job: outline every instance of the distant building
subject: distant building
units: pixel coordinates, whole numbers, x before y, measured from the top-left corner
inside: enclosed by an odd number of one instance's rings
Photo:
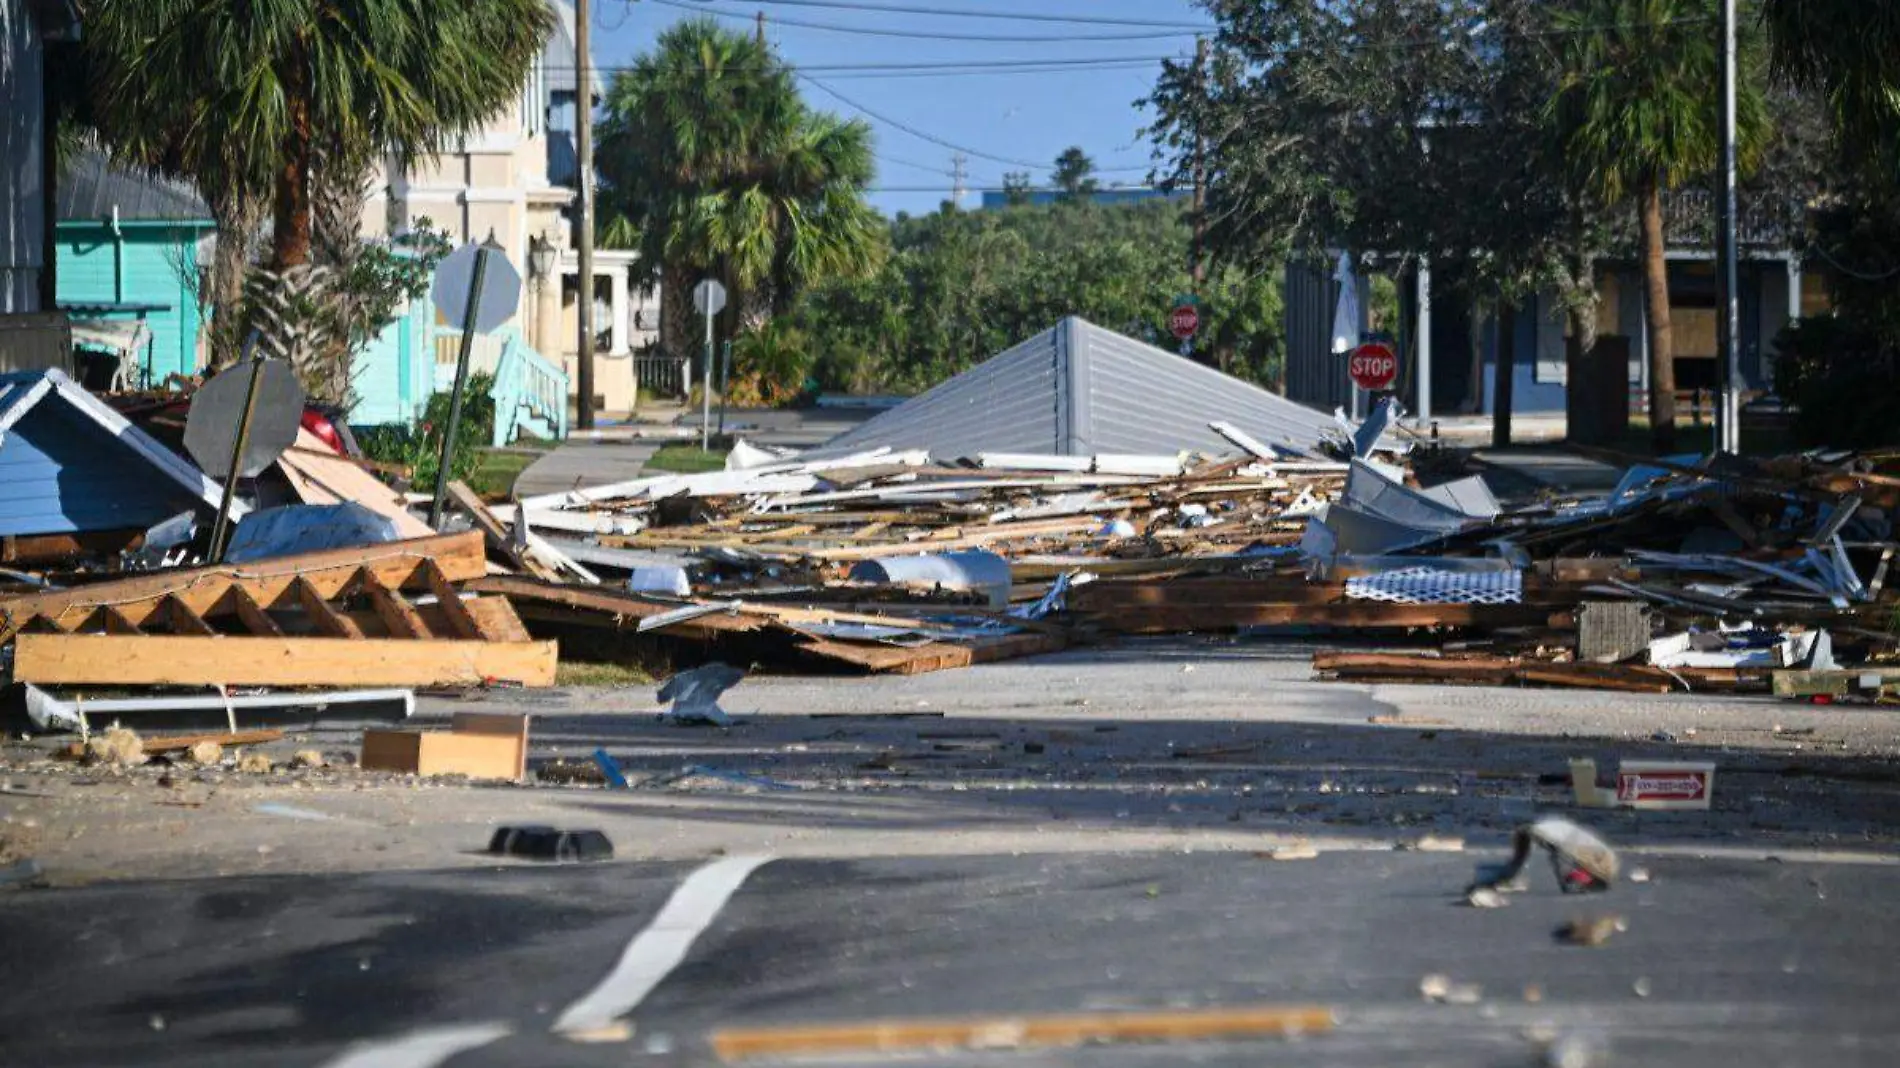
[[[52,183],[51,144],[45,106],[49,47],[77,41],[80,31],[78,10],[72,0],[0,0],[0,370],[63,365],[70,355],[70,342],[64,317],[52,314],[55,265],[51,260]]]
[[[480,131],[462,140],[454,149],[404,170],[389,167],[365,206],[364,234],[377,237],[408,229],[424,218],[458,245],[494,236],[525,281],[521,307],[503,335],[566,374],[570,391],[576,377],[578,338],[578,255],[573,242],[574,210],[578,197],[578,168],[574,140],[581,98],[577,77],[574,6],[566,0],[547,0],[558,22],[517,96]],[[637,284],[637,253],[600,249],[594,256],[596,349],[595,388],[607,411],[630,409],[635,389],[633,352],[657,339],[658,289]],[[486,345],[474,358],[478,370],[494,370],[506,340]],[[589,106],[605,94],[598,72],[591,79]],[[454,363],[454,344],[439,342],[438,362]],[[394,345],[385,345],[391,365],[405,359]]]
[[[1089,195],[1089,202],[1100,205],[1115,205],[1157,200],[1185,199],[1189,194],[1183,190],[1167,191],[1146,187],[1125,187],[1121,188],[1101,188]],[[1006,190],[983,190],[980,194],[981,200],[980,207],[985,210],[1005,208],[1011,206],[1010,192]],[[1066,197],[1061,191],[1049,189],[1033,189],[1024,194],[1027,204],[1037,206],[1059,203]]]
[[[1400,400],[1421,421],[1451,413],[1491,414],[1494,410],[1495,371],[1500,342],[1495,315],[1473,318],[1461,303],[1433,295],[1430,273],[1407,270],[1399,285],[1403,330],[1400,339]],[[1794,318],[1823,313],[1830,306],[1822,277],[1804,270],[1791,236],[1774,224],[1744,218],[1739,243],[1739,347],[1744,392],[1772,390],[1777,332]],[[1691,189],[1670,194],[1665,201],[1669,293],[1677,391],[1713,390],[1717,383],[1716,319],[1718,311],[1715,252],[1697,235],[1697,223],[1711,215],[1707,194]],[[1319,407],[1350,406],[1353,388],[1346,375],[1346,359],[1329,351],[1336,289],[1328,266],[1294,265],[1286,271],[1287,393],[1293,399]],[[1515,413],[1565,412],[1569,319],[1556,292],[1542,292],[1526,299],[1517,309],[1511,347]],[[1649,379],[1647,305],[1641,258],[1635,255],[1599,259],[1596,272],[1598,334],[1628,340],[1628,396],[1637,401],[1646,393]],[[1429,327],[1419,334],[1420,309]]]
[[[57,293],[59,305],[78,317],[144,320],[152,335],[133,385],[162,383],[170,374],[194,375],[201,368],[203,316],[199,300],[201,269],[210,261],[210,246],[216,231],[210,210],[190,185],[112,167],[102,151],[87,148],[64,162],[57,185]]]

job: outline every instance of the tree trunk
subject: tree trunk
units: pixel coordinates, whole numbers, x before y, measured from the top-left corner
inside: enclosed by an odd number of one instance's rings
[[[1494,366],[1494,412],[1493,447],[1510,446],[1512,434],[1512,411],[1514,399],[1515,342],[1516,306],[1510,299],[1501,297],[1498,304],[1497,325],[1498,338]]]
[[[316,169],[309,182],[312,212],[312,238],[317,262],[346,268],[355,261],[361,244],[362,224],[374,159],[343,152],[336,146],[329,146],[317,161]]]
[[[1468,355],[1469,361],[1466,396],[1460,407],[1461,414],[1477,414],[1483,410],[1483,361],[1485,313],[1480,303],[1474,298],[1468,304],[1467,327]]]
[[[234,188],[212,194],[209,198],[217,231],[209,280],[209,291],[200,302],[208,305],[211,312],[210,346],[208,354],[210,367],[221,368],[235,362],[242,353],[242,309],[245,275],[249,262],[251,239],[261,219],[264,204],[246,190]]]
[[[659,351],[669,359],[696,359],[699,351],[699,332],[696,327],[692,301],[693,274],[683,266],[669,265],[663,268],[660,294],[661,312]]]
[[[1640,193],[1641,228],[1646,286],[1649,359],[1649,411],[1653,449],[1659,456],[1675,451],[1675,384],[1672,331],[1660,186],[1652,181]]]
[[[288,60],[285,76],[290,130],[286,136],[275,184],[274,224],[272,269],[279,272],[307,263],[310,255],[312,218],[309,185],[313,135],[310,112],[309,71],[298,49]]]

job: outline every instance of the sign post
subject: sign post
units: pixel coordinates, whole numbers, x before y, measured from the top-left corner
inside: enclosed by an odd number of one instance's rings
[[[213,532],[209,555],[212,562],[221,562],[230,532],[229,519],[256,403],[263,362],[255,352],[258,335],[255,329],[245,343],[242,364],[248,372],[244,404],[236,426],[229,464]]]
[[[463,330],[450,404],[450,411],[441,446],[429,522],[432,527],[440,527],[448,483],[451,479],[450,463],[462,413],[466,383],[475,333],[489,333],[514,315],[519,303],[521,279],[492,233],[481,245],[467,245],[446,257],[438,267],[432,290],[434,305],[448,322],[461,322]]]
[[[1348,367],[1349,376],[1356,385],[1370,393],[1388,389],[1396,379],[1398,371],[1398,361],[1396,353],[1391,345],[1382,341],[1370,341],[1360,345],[1350,353]]]
[[[1191,294],[1183,294],[1175,298],[1168,317],[1169,332],[1181,343],[1181,355],[1186,356],[1193,352],[1193,339],[1201,324],[1198,298]]]
[[[705,326],[703,355],[704,374],[702,380],[702,424],[701,445],[702,453],[710,448],[711,413],[710,399],[714,381],[713,317],[724,308],[726,301],[726,288],[715,279],[703,279],[693,289],[694,308],[704,316]]]
[[[240,361],[212,379],[193,396],[186,423],[183,445],[203,470],[225,472],[220,509],[212,532],[209,560],[220,561],[232,529],[230,513],[239,479],[255,477],[295,442],[304,408],[304,393],[288,363],[267,359],[257,350],[260,335],[255,329],[246,340]]]

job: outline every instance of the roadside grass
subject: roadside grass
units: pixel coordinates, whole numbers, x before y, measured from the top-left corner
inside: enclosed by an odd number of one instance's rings
[[[723,470],[727,453],[725,450],[702,450],[696,445],[680,442],[672,442],[662,446],[642,467],[647,470],[686,474]]]
[[[491,450],[482,451],[478,465],[468,481],[471,488],[479,495],[485,497],[509,497],[516,480],[523,471],[538,458],[539,454],[519,449]]]

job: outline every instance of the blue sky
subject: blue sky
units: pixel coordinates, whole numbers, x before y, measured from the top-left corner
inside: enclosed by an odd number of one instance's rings
[[[971,150],[966,164],[969,189],[996,188],[1006,171],[1030,170],[1038,184],[1046,179],[1048,165],[1066,146],[1079,145],[1096,161],[1103,184],[1142,184],[1151,163],[1149,146],[1138,134],[1147,114],[1134,103],[1150,92],[1162,57],[1192,54],[1192,34],[1172,35],[1176,26],[1204,25],[1208,18],[1188,0],[842,0],[850,3],[1033,15],[1076,16],[1089,22],[1069,23],[1013,18],[974,18],[857,10],[801,0],[797,3],[718,0],[594,0],[594,56],[606,75],[649,49],[662,29],[698,10],[737,16],[719,21],[748,30],[757,11],[766,12],[766,33],[781,55],[822,86],[801,83],[807,101],[817,108],[868,119],[875,131],[879,170],[871,200],[886,213],[931,211],[950,194],[953,149],[940,141]],[[899,33],[1040,38],[1044,40],[942,40],[843,32],[795,25],[793,21]],[[950,74],[921,65],[971,62],[1055,64],[1026,72],[988,70]],[[871,116],[825,91],[827,87],[876,114]],[[1062,63],[1127,60],[1059,69]],[[883,71],[834,69],[885,64]],[[1120,25],[1116,21],[1172,24],[1160,26]]]

